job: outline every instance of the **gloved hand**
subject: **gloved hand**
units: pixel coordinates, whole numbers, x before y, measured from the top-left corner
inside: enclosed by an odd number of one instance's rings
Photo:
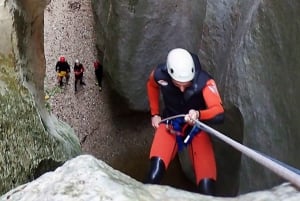
[[[193,125],[195,124],[195,120],[198,120],[200,117],[200,112],[197,110],[192,109],[190,110],[189,110],[188,114],[185,115],[184,119],[189,125]]]
[[[152,126],[156,129],[156,127],[157,129],[161,120],[161,117],[158,115],[154,115],[151,119]]]
[[[185,123],[185,121],[183,117],[178,117],[174,119],[170,122],[174,130],[181,133],[184,125]]]

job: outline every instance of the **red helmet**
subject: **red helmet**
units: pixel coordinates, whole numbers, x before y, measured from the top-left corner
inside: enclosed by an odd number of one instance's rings
[[[65,57],[63,56],[60,57],[60,62],[65,62]]]

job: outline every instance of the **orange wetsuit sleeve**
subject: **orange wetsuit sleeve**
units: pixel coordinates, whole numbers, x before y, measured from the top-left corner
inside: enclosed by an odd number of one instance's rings
[[[222,101],[219,94],[215,81],[212,79],[211,79],[207,81],[206,85],[203,89],[202,91],[203,95],[206,105],[206,109],[202,110],[200,110],[200,120],[207,120],[212,119],[219,114],[224,113],[224,109],[222,105]]]
[[[151,115],[154,115],[159,114],[159,100],[160,90],[158,84],[155,82],[154,77],[154,71],[152,71],[148,79],[147,84],[147,92],[150,109]]]

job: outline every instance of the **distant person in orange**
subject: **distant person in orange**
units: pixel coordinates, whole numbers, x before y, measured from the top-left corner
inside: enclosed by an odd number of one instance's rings
[[[83,81],[83,76],[84,70],[85,70],[83,66],[79,61],[80,60],[76,59],[75,62],[73,70],[74,70],[75,78],[75,82],[74,84],[75,88],[75,92],[77,92],[77,83],[79,80],[80,84],[81,85],[85,85],[85,83]]]
[[[64,56],[61,56],[59,59],[59,61],[57,61],[55,69],[56,69],[57,75],[57,79],[60,86],[64,85],[63,84],[63,77],[66,77],[66,83],[67,85],[69,80],[70,74],[69,76],[70,70],[70,66],[66,60]]]
[[[97,60],[94,63],[95,74],[97,81],[97,83],[99,87],[99,91],[102,91],[102,85],[103,69],[103,65],[99,62],[101,61]]]
[[[178,151],[182,150],[185,146],[188,148],[193,166],[196,179],[195,182],[200,193],[210,195],[215,195],[215,185],[217,177],[215,158],[211,140],[209,135],[195,126],[195,119],[207,122],[221,123],[224,119],[224,111],[219,93],[215,82],[211,76],[201,68],[200,62],[198,56],[180,48],[176,48],[169,52],[165,63],[158,65],[151,73],[147,82],[147,90],[152,118],[151,119],[152,126],[156,129],[149,157],[151,162],[150,167],[145,183],[158,184],[160,183],[166,170]],[[184,117],[161,122],[162,119],[180,114],[185,114]],[[164,104],[164,110],[160,114],[159,97],[161,92]],[[186,135],[190,135],[189,142],[184,141]]]

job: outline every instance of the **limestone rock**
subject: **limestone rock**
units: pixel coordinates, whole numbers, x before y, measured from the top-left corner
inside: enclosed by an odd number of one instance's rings
[[[237,111],[237,115],[231,116],[230,126],[225,125],[228,135],[232,135],[233,129],[241,128],[237,138],[245,145],[291,165],[299,168],[298,151],[300,126],[299,122],[300,116],[298,104],[300,100],[300,95],[298,87],[300,83],[300,71],[298,67],[300,62],[299,38],[300,24],[300,2],[295,0],[281,1],[224,0],[216,1],[155,1],[128,1],[122,0],[117,2],[111,1],[93,1],[95,11],[98,43],[98,48],[103,51],[104,62],[108,75],[111,79],[110,85],[124,98],[124,102],[133,110],[148,111],[145,83],[152,68],[159,63],[164,62],[168,51],[175,47],[183,47],[198,54],[204,68],[213,75],[218,85],[225,107]],[[241,172],[239,182],[241,192],[247,192],[260,189],[269,188],[282,182],[280,178],[261,166],[240,155],[241,159],[235,161],[235,167],[241,167],[235,170]],[[227,152],[219,152],[220,164],[224,164],[228,161],[227,156],[231,156],[227,148]],[[222,166],[222,170],[231,171],[230,167]],[[227,119],[224,124],[229,124]]]
[[[52,170],[65,161],[81,153],[79,142],[74,133],[71,127],[59,121],[47,112],[44,104],[43,79],[45,75],[43,48],[43,14],[47,1],[10,1],[0,0],[0,79],[0,120],[1,124],[0,129],[0,181],[0,195],[19,185],[32,180],[48,170]]]
[[[18,187],[12,190],[0,197],[0,201],[42,201],[46,200],[57,201],[92,201],[120,200],[127,201],[137,200],[150,201],[154,200],[161,201],[161,200],[168,201],[207,201],[211,200],[218,201],[246,201],[250,200],[263,201],[269,200],[276,201],[291,201],[300,199],[300,193],[287,183],[269,190],[251,193],[239,196],[235,198],[226,198],[206,196],[199,194],[176,189],[168,186],[143,184],[129,177],[118,171],[113,169],[105,163],[89,155],[82,155],[68,161],[62,166],[51,172],[46,173],[37,179],[31,182]]]
[[[159,62],[163,62],[169,49],[180,46],[186,48],[199,54],[204,67],[215,76],[226,106],[231,106],[239,112],[231,118],[233,123],[228,129],[230,133],[237,127],[241,128],[240,140],[246,145],[299,168],[298,151],[300,126],[298,121],[300,113],[298,105],[300,98],[298,91],[300,71],[297,67],[300,62],[299,49],[299,2],[295,0],[283,1],[242,1],[236,0],[175,2],[159,1],[122,1],[93,1],[97,22],[98,49],[102,51],[108,80],[111,80],[111,85],[124,99],[123,103],[127,103],[129,108],[136,110],[147,110],[145,82],[152,68]],[[41,170],[52,165],[56,166],[60,163],[80,153],[79,143],[72,129],[54,118],[45,109],[43,81],[45,74],[45,62],[43,50],[43,12],[48,1],[32,0],[16,1],[0,0],[1,33],[0,38],[0,99],[1,121],[0,162],[1,191],[5,191],[38,176]],[[267,170],[243,157],[235,163],[236,167],[240,167],[240,191],[248,191],[267,188],[283,182]],[[226,163],[227,152],[221,151],[220,155]],[[70,4],[71,8],[82,9],[78,4]]]
[[[94,6],[96,23],[97,43],[99,50],[101,50],[104,58],[104,65],[108,75],[112,80],[111,85],[119,94],[124,99],[124,103],[134,110],[146,110],[148,102],[146,98],[139,97],[146,97],[146,81],[152,69],[159,63],[164,62],[168,52],[171,48],[180,47],[189,49],[191,51],[198,51],[202,32],[202,27],[205,14],[205,1],[201,0],[183,1],[130,1],[122,0],[117,2],[109,1],[92,1]]]

